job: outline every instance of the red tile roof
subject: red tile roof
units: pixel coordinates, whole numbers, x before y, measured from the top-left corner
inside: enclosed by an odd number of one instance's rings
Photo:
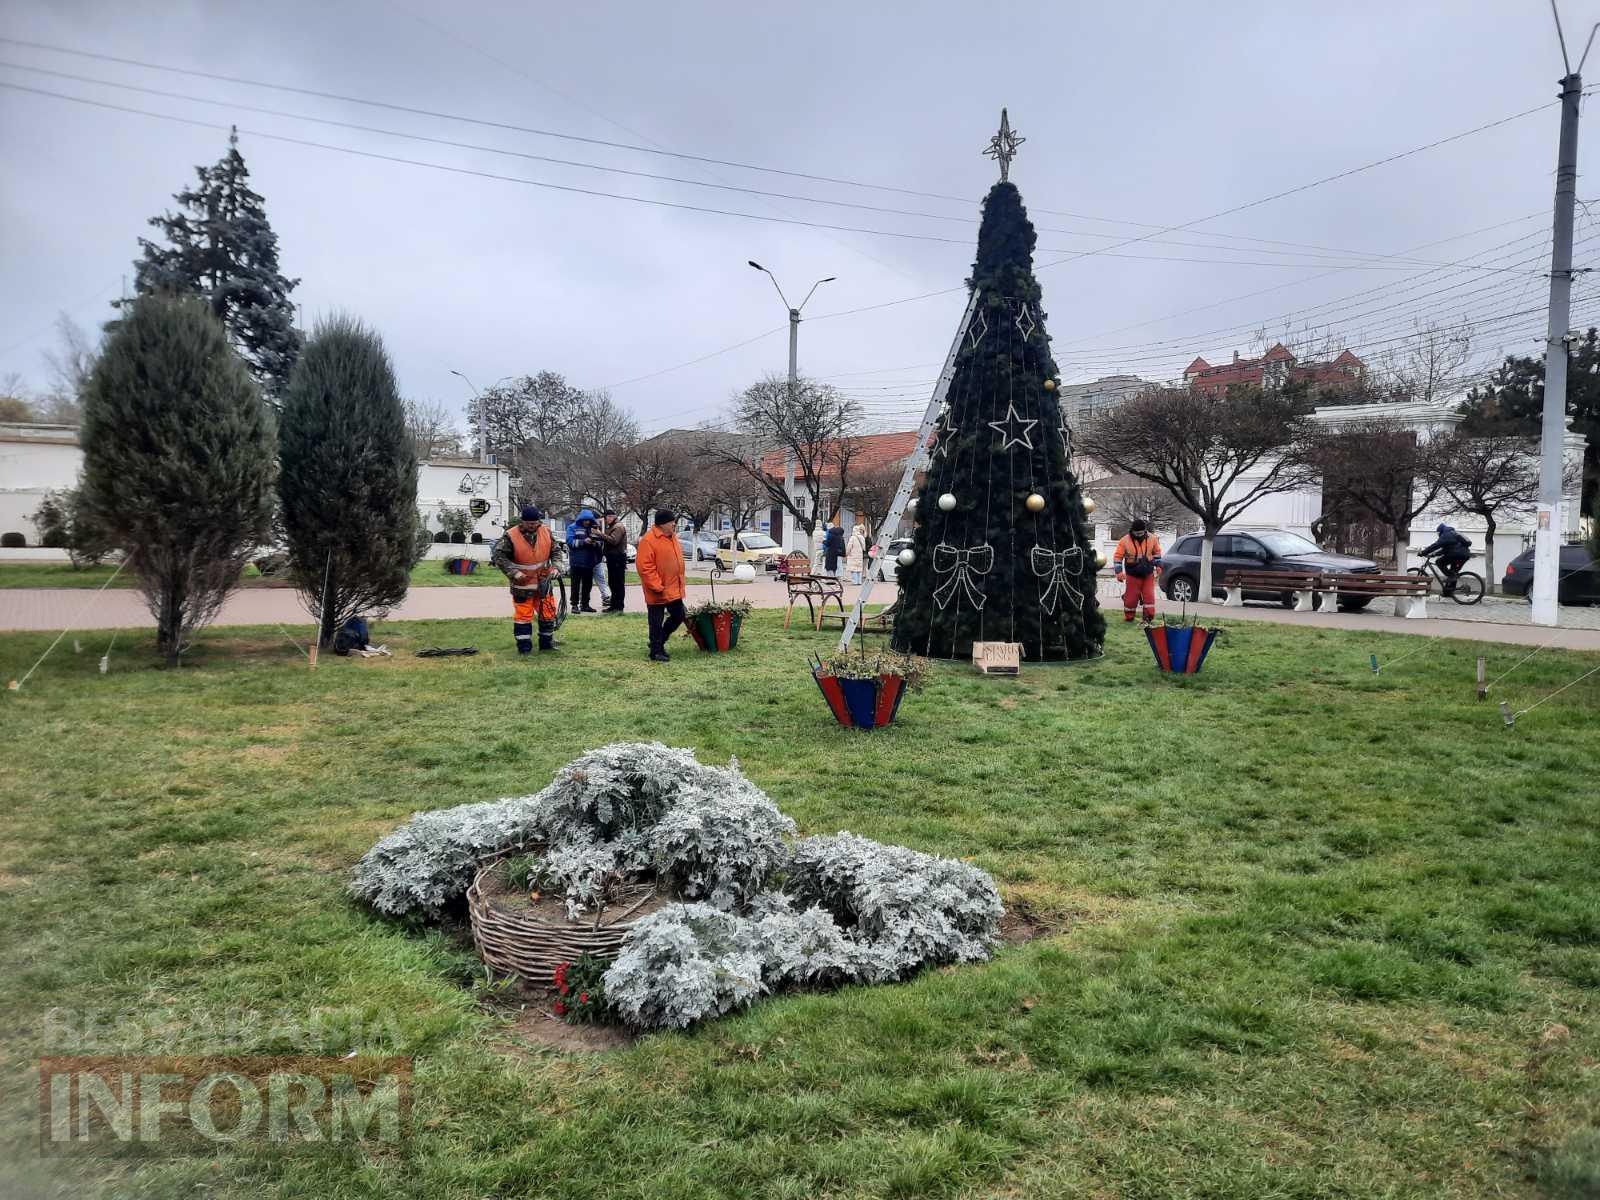
[[[854,439],[856,444],[849,468],[852,474],[903,464],[916,448],[917,430],[864,435]],[[780,451],[773,451],[763,456],[762,467],[767,474],[780,477],[784,474],[785,455]],[[824,478],[834,473],[830,468],[823,471]]]

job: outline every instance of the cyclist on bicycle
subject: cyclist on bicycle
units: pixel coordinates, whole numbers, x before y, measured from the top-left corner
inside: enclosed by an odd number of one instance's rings
[[[1448,524],[1440,523],[1436,529],[1437,538],[1434,542],[1419,552],[1424,559],[1437,555],[1437,564],[1444,574],[1443,595],[1448,597],[1453,595],[1459,573],[1471,556],[1471,541]]]

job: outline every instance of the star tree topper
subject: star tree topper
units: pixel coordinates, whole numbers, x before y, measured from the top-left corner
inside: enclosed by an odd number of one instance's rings
[[[991,140],[984,152],[984,156],[996,159],[1000,166],[1000,177],[1002,181],[1008,181],[1009,162],[1015,157],[1018,148],[1026,139],[1013,132],[1009,124],[1007,110],[1003,107],[1000,130]]]

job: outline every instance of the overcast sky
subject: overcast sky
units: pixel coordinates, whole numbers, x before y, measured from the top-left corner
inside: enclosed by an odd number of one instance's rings
[[[856,392],[884,426],[913,426],[959,319],[980,201],[997,170],[981,153],[1005,105],[1025,142],[1011,171],[1040,231],[1040,264],[1133,237],[1147,240],[1041,271],[1049,326],[1065,379],[1127,371],[1170,379],[1192,358],[1262,348],[1251,332],[1314,325],[1368,357],[1401,347],[1416,318],[1475,319],[1474,363],[1536,348],[1543,297],[1562,62],[1543,0],[1454,3],[967,4],[485,3],[408,0],[284,0],[271,4],[129,0],[3,0],[0,35],[134,60],[930,195],[852,186],[601,146],[0,43],[0,81],[201,121],[207,129],[0,88],[0,368],[42,386],[58,311],[94,326],[128,274],[146,223],[201,164],[220,157],[232,121],[307,320],[339,308],[361,316],[384,335],[407,394],[461,406],[469,393],[452,368],[484,386],[505,375],[554,369],[582,387],[606,387],[651,430],[716,418],[735,388],[786,365],[785,308],[748,258],[770,266],[794,302],[825,275],[800,328],[800,367]],[[753,215],[720,215],[581,194],[269,140],[265,133],[526,180]],[[1544,105],[1533,115],[1179,232],[1159,232]],[[261,114],[250,106],[709,184],[643,178]],[[1564,1],[1569,46],[1577,57],[1600,0]],[[17,69],[22,65],[227,102],[214,106]],[[1579,211],[1577,265],[1593,260],[1592,220]],[[1580,153],[1580,199],[1599,195],[1584,181],[1594,135]],[[1574,321],[1600,315],[1600,303],[1579,300]],[[782,220],[872,229],[875,234],[819,229]]]

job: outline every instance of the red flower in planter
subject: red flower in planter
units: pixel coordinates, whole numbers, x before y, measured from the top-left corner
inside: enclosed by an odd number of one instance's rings
[[[587,992],[580,994],[579,999],[581,1003],[588,1003],[589,1000],[589,996]]]
[[[567,1005],[558,999],[553,1006],[554,1013],[558,1016],[564,1016],[567,1010]]]

